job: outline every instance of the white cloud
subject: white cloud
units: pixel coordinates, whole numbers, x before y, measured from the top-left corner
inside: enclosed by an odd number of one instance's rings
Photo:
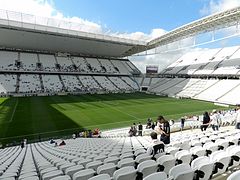
[[[77,30],[89,32],[98,33],[102,33],[103,29],[101,25],[78,17],[68,17],[66,16],[60,11],[55,8],[54,5],[53,1],[45,0],[0,0],[0,8],[6,10],[18,12],[20,12],[37,16],[43,17],[54,18],[60,20],[69,21],[75,23],[75,24],[74,28]]]
[[[115,35],[122,38],[128,38],[136,40],[147,41],[149,41],[160,36],[161,36],[167,32],[165,30],[160,28],[155,28],[157,29],[152,29],[150,34],[146,34],[142,32],[126,33],[118,33],[113,35]]]
[[[203,7],[200,11],[200,14],[203,16],[219,12],[223,11],[236,7],[240,6],[240,0],[210,0],[210,2]]]
[[[0,0],[0,9],[25,13],[27,14],[31,14],[37,16],[43,17],[54,18],[60,20],[68,21],[73,22],[73,27],[76,31],[77,30],[95,33],[104,33],[104,29],[106,29],[105,24],[104,26],[100,24],[83,19],[79,17],[71,17],[65,16],[62,12],[55,8],[53,0]],[[146,34],[142,32],[126,33],[113,33],[109,30],[108,34],[113,35],[124,38],[128,38],[136,40],[147,41],[159,36],[165,33],[166,31],[162,29],[158,28],[160,29],[153,29],[150,34]]]

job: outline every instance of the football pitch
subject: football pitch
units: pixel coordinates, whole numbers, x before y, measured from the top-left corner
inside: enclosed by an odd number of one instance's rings
[[[223,109],[222,107],[216,106],[212,103],[187,99],[178,99],[163,97],[141,93],[133,93],[131,94],[113,94],[101,95],[97,94],[93,95],[81,95],[75,96],[71,95],[67,96],[31,97],[20,97],[0,98],[0,138],[5,139],[12,137],[12,139],[24,136],[47,137],[59,134],[71,134],[82,129],[89,129],[100,128],[100,130],[130,126],[133,122],[137,123],[139,122],[146,123],[147,118],[151,117],[154,121],[158,115],[162,115],[168,119],[177,119],[184,115],[202,114],[205,111],[210,111],[213,109]]]

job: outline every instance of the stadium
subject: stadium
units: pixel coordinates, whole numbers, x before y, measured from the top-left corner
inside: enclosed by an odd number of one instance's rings
[[[0,10],[0,165],[0,179],[11,180],[124,180],[134,179],[141,180],[167,179],[182,180],[194,179],[234,180],[240,178],[240,129],[235,129],[236,119],[239,113],[236,109],[240,102],[240,45],[239,36],[240,6],[231,9],[210,15],[176,28],[148,41],[132,39],[110,34],[95,33],[82,31],[76,23],[61,20],[5,10]],[[148,119],[156,120],[162,114],[167,120],[171,120],[171,144],[165,144],[164,151],[153,155],[148,155],[148,149],[152,144],[150,136],[154,129],[145,127]],[[132,60],[148,56],[152,56],[163,53],[177,53],[176,59],[165,68],[159,71],[156,65],[146,65],[146,73],[142,72]],[[209,127],[207,131],[199,130],[204,121],[202,115],[205,111],[214,113],[219,111],[221,122],[219,132]],[[143,124],[143,136],[129,135],[129,129],[133,123]],[[228,39],[234,39],[235,44],[210,47],[205,45]],[[211,34],[211,40],[204,42],[197,42],[197,38],[204,34]],[[185,125],[181,130],[179,120],[185,118]],[[224,37],[217,37],[217,32],[223,32]],[[184,41],[193,43],[185,46]],[[63,147],[58,145],[64,141]],[[175,44],[183,45],[176,48]],[[97,128],[98,133],[94,134]]]

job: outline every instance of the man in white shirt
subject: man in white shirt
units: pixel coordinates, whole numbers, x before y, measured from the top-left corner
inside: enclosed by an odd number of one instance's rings
[[[154,158],[155,154],[157,154],[163,152],[164,152],[164,143],[157,138],[157,133],[153,131],[152,133],[151,131],[150,137],[151,135],[152,142],[150,147],[148,147],[147,152],[147,154],[153,156]]]
[[[211,123],[212,127],[212,128],[215,132],[217,130],[218,132],[219,128],[219,123],[220,119],[219,121],[219,115],[216,110],[213,110],[212,113],[210,125]]]

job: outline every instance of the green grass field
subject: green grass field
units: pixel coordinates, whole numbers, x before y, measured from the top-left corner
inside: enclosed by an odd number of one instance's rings
[[[144,123],[149,116],[155,120],[158,115],[163,115],[168,119],[172,118],[175,119],[187,114],[202,114],[203,111],[209,111],[213,109],[222,109],[222,107],[215,106],[211,103],[187,99],[178,99],[162,97],[140,93],[133,94],[120,94],[98,95],[61,96],[41,97],[0,98],[0,138],[6,138],[27,135],[35,134],[35,139],[39,133],[48,133],[40,136],[50,136],[63,133],[68,133],[70,134],[80,129],[95,129],[93,128],[107,129],[130,126],[134,122],[138,123],[140,121]]]

